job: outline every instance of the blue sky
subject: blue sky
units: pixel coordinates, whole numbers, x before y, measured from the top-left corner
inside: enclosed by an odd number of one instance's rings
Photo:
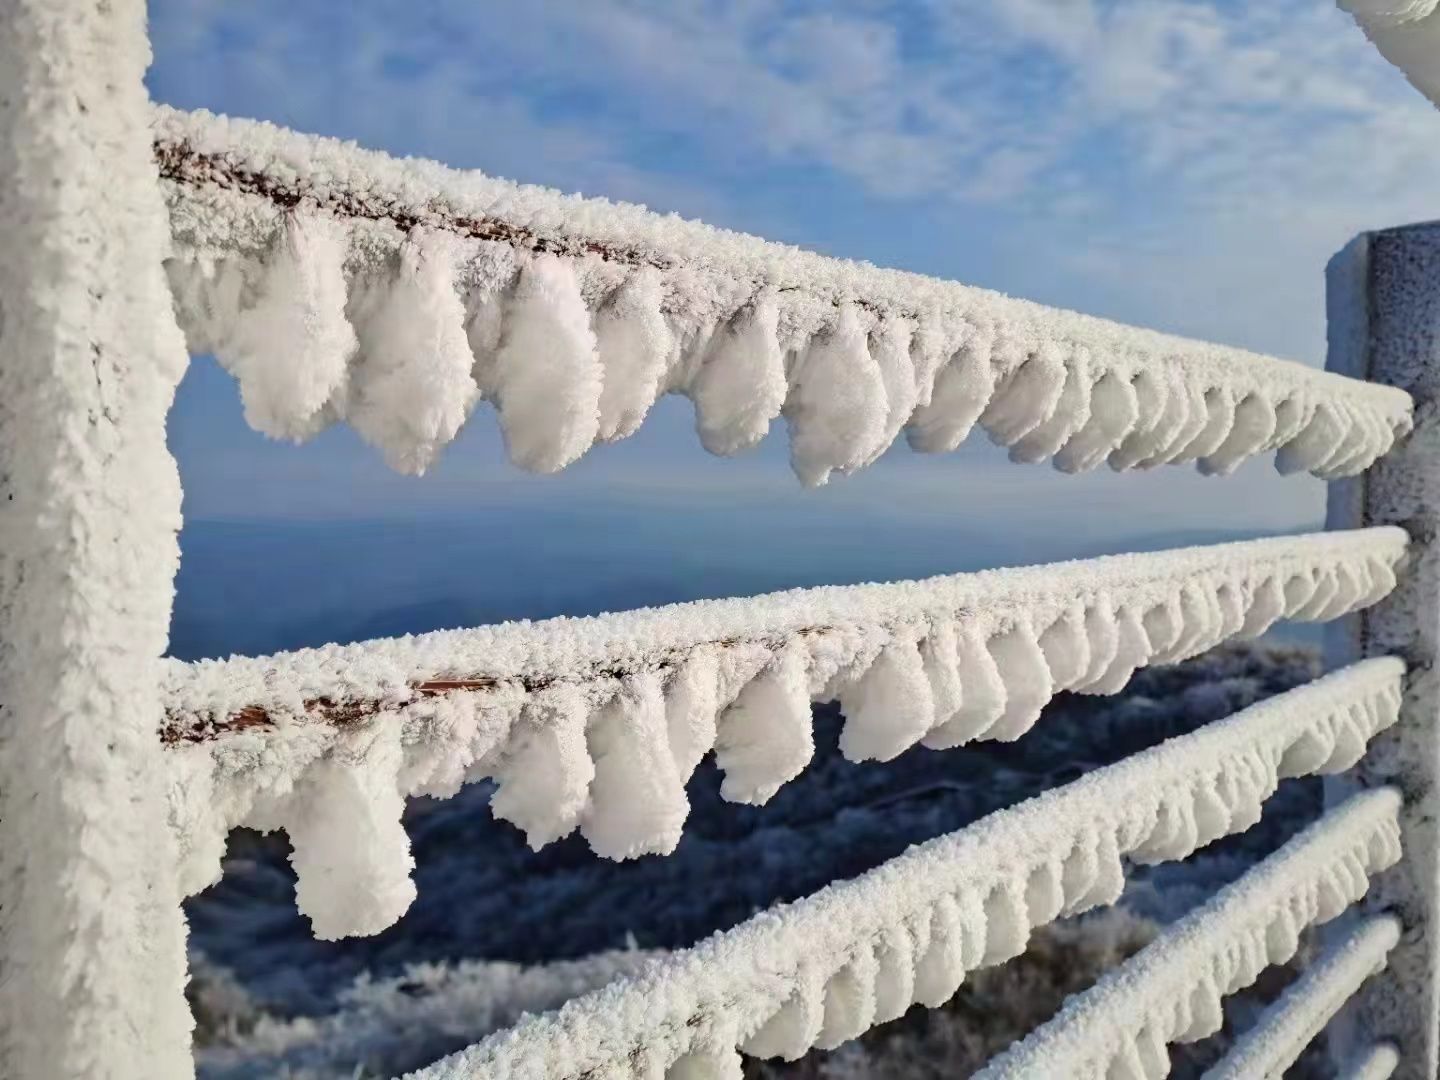
[[[1323,263],[1356,231],[1440,215],[1440,118],[1328,0],[850,0],[841,4],[770,0],[530,0],[524,3],[273,0],[152,0],[153,95],[167,103],[255,117],[526,181],[630,200],[825,251],[980,284],[1059,305],[1316,362],[1323,361]],[[689,433],[688,404],[667,400],[634,440],[600,450],[559,478],[530,478],[505,465],[492,417],[484,410],[424,480],[396,477],[347,430],[332,430],[302,449],[268,443],[244,427],[230,380],[201,360],[183,387],[170,425],[192,519],[388,518],[420,522],[503,509],[521,532],[526,508],[582,499],[616,508],[592,524],[598,546],[633,525],[635,513],[670,514],[698,505],[732,505],[762,530],[821,518],[829,529],[865,524],[875,543],[939,520],[1017,539],[1008,562],[1206,528],[1275,531],[1318,522],[1324,486],[1253,463],[1229,481],[1203,480],[1184,468],[1139,476],[1060,477],[1039,466],[1011,466],[976,437],[956,456],[934,459],[895,450],[868,473],[806,493],[788,475],[781,431],[742,460],[709,459]],[[842,576],[867,576],[867,560],[851,554]],[[682,544],[717,543],[699,530]]]

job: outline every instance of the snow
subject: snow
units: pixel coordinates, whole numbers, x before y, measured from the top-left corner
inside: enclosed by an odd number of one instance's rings
[[[143,80],[150,58],[143,4],[135,0],[98,4],[64,0],[18,0],[5,6],[0,46],[0,343],[0,684],[4,686],[0,754],[0,1075],[51,1080],[177,1080],[194,1075],[189,1051],[192,1022],[185,1000],[185,924],[176,883],[174,835],[166,826],[163,754],[154,736],[178,548],[181,496],[178,472],[165,444],[165,417],[188,361],[162,267],[170,240],[149,137],[150,109]]]
[[[658,957],[633,975],[504,1031],[412,1075],[418,1080],[653,1074],[702,1047],[709,1054],[739,1046],[748,1054],[793,1059],[899,1012],[910,1000],[938,1006],[958,988],[967,971],[998,963],[1022,950],[1033,926],[1116,899],[1123,883],[1121,859],[1156,837],[1154,858],[1185,859],[1201,841],[1197,829],[1174,830],[1175,820],[1194,821],[1200,799],[1209,800],[1220,832],[1243,830],[1252,819],[1246,802],[1275,791],[1289,747],[1308,737],[1336,746],[1338,733],[1354,728],[1361,743],[1396,720],[1404,665],[1398,660],[1370,660],[1278,696],[922,845],[853,880],[837,882],[810,897],[771,909],[692,948]],[[1397,859],[1394,791],[1359,796],[1266,864],[1223,909],[1233,921],[1205,924],[1217,949],[1238,938],[1264,940],[1269,919],[1292,902],[1304,908],[1306,921],[1340,909],[1371,873]],[[1181,1001],[1180,994],[1151,993],[1119,1018],[1149,1016],[1151,1001]],[[1177,979],[1199,969],[1193,964],[1178,971]]]
[[[1168,1043],[1197,1041],[1218,1031],[1223,1021],[1221,998],[1253,983],[1265,966],[1286,962],[1294,954],[1301,929],[1331,920],[1366,893],[1369,877],[1399,860],[1399,792],[1384,787],[1351,798],[1164,932],[1141,952],[1100,979],[1091,989],[1069,999],[1058,1015],[996,1058],[975,1079],[1051,1078],[1055,1061],[1065,1061],[1067,1074],[1078,1079],[1123,1076],[1151,1080],[1169,1075]],[[1397,938],[1394,920],[1380,920],[1358,956],[1346,952],[1340,965],[1348,978],[1358,970],[1374,971],[1377,946],[1381,957]],[[1322,960],[1318,979],[1305,978],[1289,1002],[1302,1002],[1307,1014],[1287,1019],[1279,1043],[1300,1035],[1287,1027],[1292,1022],[1308,1027],[1315,1019],[1314,983],[1326,984],[1334,971]],[[1254,1077],[1272,1075],[1255,1069],[1268,1058],[1260,1054],[1272,1029],[1264,1020],[1256,1042],[1241,1041],[1236,1048],[1241,1071],[1212,1074]]]
[[[1399,940],[1401,927],[1398,919],[1393,916],[1375,916],[1358,925],[1307,968],[1303,976],[1273,1004],[1253,1027],[1241,1035],[1221,1062],[1207,1072],[1202,1080],[1268,1080],[1281,1077],[1365,980],[1384,967],[1387,954]]]
[[[1115,693],[1139,665],[1197,655],[1230,636],[1254,636],[1279,617],[1332,618],[1387,594],[1408,539],[1401,529],[1325,533],[879,585],[822,588],[584,618],[526,622],[252,658],[167,664],[172,820],[180,840],[187,894],[216,880],[224,835],[236,826],[288,827],[316,784],[347,802],[355,796],[329,776],[332,761],[350,762],[345,742],[386,727],[399,733],[401,752],[386,759],[392,778],[367,777],[354,790],[374,790],[397,821],[406,794],[453,795],[463,783],[494,778],[493,813],[522,829],[536,849],[580,829],[598,853],[616,859],[672,850],[688,811],[682,787],[701,758],[713,749],[728,801],[761,804],[806,768],[814,752],[811,701],[840,700],[845,719],[840,745],[850,760],[889,759],[918,742],[939,750],[980,738],[1014,740],[1030,729],[1059,684],[1050,666],[1078,693]],[[351,890],[383,890],[398,900],[393,873],[360,860],[349,864]],[[263,710],[268,723],[204,737],[245,708]],[[398,865],[407,858],[402,832],[376,829]],[[436,680],[465,680],[460,687],[434,693],[422,687]]]
[[[1400,1061],[1396,1047],[1390,1043],[1381,1043],[1362,1053],[1339,1074],[1341,1080],[1387,1080],[1398,1068]]]
[[[1351,13],[1384,57],[1401,69],[1412,84],[1434,102],[1440,105],[1440,16],[1437,12],[1437,0],[1337,0],[1338,7]]]
[[[1063,471],[1195,461],[1203,473],[1229,473],[1250,455],[1278,448],[1283,470],[1307,469],[1325,477],[1361,471],[1411,427],[1409,394],[1257,354],[1132,328],[958,284],[831,258],[626,205],[562,195],[248,121],[161,108],[153,120],[176,247],[168,267],[181,321],[195,350],[242,347],[239,371],[247,402],[277,399],[283,377],[306,388],[310,401],[332,384],[343,331],[333,321],[336,252],[326,244],[295,245],[288,236],[322,232],[335,219],[348,228],[343,271],[352,293],[365,291],[420,237],[444,231],[454,242],[451,290],[431,277],[407,358],[394,374],[425,383],[429,341],[444,375],[417,396],[426,460],[419,460],[387,418],[373,439],[400,468],[422,468],[463,423],[470,401],[454,340],[435,320],[458,318],[446,292],[459,295],[480,388],[497,406],[512,461],[542,473],[563,468],[599,442],[633,433],[659,392],[690,396],[702,445],[715,453],[736,454],[760,440],[784,407],[796,474],[809,485],[871,464],[903,430],[911,447],[931,453],[955,450],[977,422],[1018,461],[1052,460]],[[311,320],[298,296],[283,304],[272,298],[278,274],[323,284],[326,315]],[[306,405],[280,420],[254,408],[252,419],[266,433],[302,437]],[[258,357],[254,326],[264,326],[285,364]],[[433,395],[444,385],[456,400],[446,412]],[[293,369],[312,356],[319,369],[313,376]],[[385,401],[405,404],[397,387]]]

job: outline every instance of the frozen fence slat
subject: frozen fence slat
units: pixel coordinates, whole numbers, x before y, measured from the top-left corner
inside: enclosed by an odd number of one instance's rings
[[[1400,860],[1398,815],[1401,799],[1396,789],[1382,788],[1354,796],[1162,933],[1160,937],[1083,993],[1071,997],[1057,1016],[1000,1055],[976,1076],[976,1080],[1014,1080],[1053,1077],[1055,1062],[1065,1062],[1066,1074],[1079,1080],[1119,1076],[1156,1080],[1169,1074],[1168,1044],[1202,1039],[1220,1029],[1223,997],[1251,984],[1265,967],[1290,959],[1303,929],[1334,917],[1365,894],[1369,877]]]
[[[1017,461],[1053,460],[1064,471],[1194,462],[1205,473],[1228,473],[1249,456],[1275,450],[1280,470],[1344,476],[1361,471],[1411,428],[1409,394],[1241,350],[1133,328],[959,284],[827,257],[628,205],[559,194],[248,121],[162,108],[155,115],[155,149],[171,214],[175,253],[168,263],[178,314],[195,352],[212,352],[238,378],[251,424],[276,437],[305,439],[330,422],[346,419],[402,471],[423,471],[483,397],[495,404],[513,462],[543,473],[565,467],[595,443],[632,434],[660,393],[680,393],[694,400],[701,443],[712,452],[734,453],[757,442],[779,415],[788,421],[795,472],[807,484],[872,463],[902,431],[918,451],[952,451],[978,424]]]
[[[276,829],[343,799],[353,806],[336,814],[373,825],[352,856],[320,864],[376,879],[350,879],[352,889],[383,886],[396,899],[407,895],[380,854],[405,843],[403,831],[385,824],[410,794],[453,795],[463,783],[491,777],[500,785],[491,807],[539,847],[580,829],[600,854],[621,858],[673,849],[688,811],[683,788],[701,757],[713,749],[726,778],[721,793],[734,802],[763,802],[806,767],[813,751],[810,702],[839,699],[846,719],[841,748],[853,760],[892,757],[918,742],[944,749],[976,738],[1015,739],[1030,728],[1055,690],[1113,694],[1137,666],[1198,654],[1226,638],[1257,634],[1278,617],[1328,618],[1373,602],[1390,590],[1408,538],[1393,528],[1246,542],[887,584],[814,589],[584,618],[510,624],[256,658],[169,664],[165,680],[172,816],[185,853],[183,887],[193,893],[215,880],[227,830],[241,825]],[[365,816],[352,809],[357,798],[374,804]]]
[[[1222,1060],[1205,1073],[1205,1080],[1271,1080],[1282,1075],[1366,979],[1385,966],[1386,957],[1400,937],[1400,922],[1392,916],[1378,916],[1367,919],[1323,954],[1263,1015],[1254,1027],[1244,1033]]]
[[[851,881],[837,883],[792,905],[780,905],[691,949],[670,954],[642,972],[519,1024],[414,1075],[429,1080],[659,1076],[671,1064],[696,1053],[729,1054],[734,1046],[754,1055],[792,1057],[900,1014],[912,1002],[938,1006],[961,984],[967,971],[1001,962],[1023,949],[1031,928],[1117,899],[1123,884],[1121,857],[1158,861],[1184,858],[1199,845],[1247,826],[1280,777],[1298,769],[1343,767],[1344,762],[1294,751],[1319,744],[1345,755],[1343,728],[1362,744],[1392,721],[1400,700],[1401,661],[1382,659],[1355,665],[990,816],[964,830],[930,841]],[[1298,845],[1301,851],[1264,879],[1277,895],[1331,895],[1395,859],[1395,795],[1389,791],[1359,797]]]

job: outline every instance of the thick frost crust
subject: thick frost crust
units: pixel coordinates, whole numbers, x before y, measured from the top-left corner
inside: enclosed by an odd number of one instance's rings
[[[1203,1080],[1270,1080],[1281,1077],[1365,980],[1385,967],[1387,955],[1400,938],[1401,924],[1392,914],[1368,918],[1330,948],[1263,1014],[1259,1021],[1242,1035],[1221,1062],[1205,1073]]]
[[[1366,893],[1370,877],[1400,859],[1398,815],[1401,799],[1397,790],[1383,788],[1352,797],[1202,906],[1167,929],[1158,939],[1084,993],[1071,997],[1058,1015],[991,1062],[975,1080],[1054,1077],[1054,1062],[1065,1061],[1066,1075],[1081,1080],[1115,1077],[1156,1080],[1170,1074],[1169,1043],[1199,1040],[1221,1029],[1222,997],[1250,985],[1266,966],[1284,962],[1294,955],[1302,929],[1334,918]],[[1268,1074],[1246,1071],[1246,1078]],[[1391,932],[1386,949],[1395,943]]]
[[[951,997],[970,970],[1003,962],[1024,951],[1031,928],[1118,899],[1123,887],[1123,858],[1150,863],[1180,858],[1224,835],[1250,828],[1280,777],[1349,768],[1372,735],[1396,719],[1403,664],[1386,659],[1363,662],[983,819],[971,827],[915,847],[871,872],[766,912],[689,950],[667,954],[636,975],[501,1032],[414,1075],[425,1080],[702,1077],[738,1076],[737,1052],[795,1060],[813,1047],[833,1047],[905,1012],[915,1002],[934,1008]],[[1265,872],[1267,918],[1336,913],[1361,889],[1367,874],[1397,858],[1394,793],[1360,796]],[[1161,992],[1147,995],[1135,1014],[1190,998]]]
[[[1251,455],[1278,449],[1277,467],[1329,477],[1359,472],[1411,427],[1410,395],[1255,354],[1124,326],[949,282],[822,256],[627,205],[558,194],[247,121],[161,109],[155,118],[156,148],[170,206],[176,253],[168,263],[179,316],[194,352],[213,352],[238,377],[252,425],[276,437],[303,438],[332,420],[347,419],[400,470],[422,472],[482,396],[497,408],[513,461],[546,473],[568,465],[595,443],[631,435],[659,394],[673,391],[693,399],[701,442],[714,453],[732,454],[753,445],[782,414],[790,430],[794,471],[809,485],[873,462],[902,430],[918,451],[953,451],[977,423],[1018,461],[1051,460],[1064,471],[1196,462],[1203,472],[1227,473]],[[415,263],[415,252],[441,232],[453,241],[443,258]],[[366,384],[358,416],[351,384]],[[469,340],[469,361],[455,348],[462,331]]]
[[[1384,1042],[1376,1045],[1362,1052],[1351,1062],[1347,1063],[1344,1069],[1339,1075],[1341,1080],[1386,1080],[1393,1075],[1399,1064],[1399,1053],[1394,1043]]]
[[[916,743],[940,750],[978,739],[1015,740],[1031,727],[1054,692],[1116,693],[1137,667],[1196,655],[1225,639],[1258,635],[1278,618],[1325,620],[1372,603],[1390,591],[1407,539],[1402,529],[1388,528],[1282,538],[879,585],[822,588],[584,618],[510,624],[254,658],[168,666],[166,738],[173,770],[172,813],[186,857],[184,888],[196,892],[217,878],[226,831],[236,826],[287,827],[293,839],[315,833],[302,822],[314,814],[351,822],[355,856],[317,855],[339,888],[407,897],[393,870],[408,858],[404,832],[396,826],[404,795],[450,796],[464,783],[488,777],[499,783],[491,809],[521,828],[536,848],[580,830],[600,855],[619,859],[674,850],[689,808],[683,787],[703,755],[712,750],[724,774],[722,794],[733,802],[762,803],[807,766],[812,752],[811,701],[839,700],[846,718],[841,747],[850,760],[890,759]],[[373,932],[385,921],[372,911],[359,930],[325,918],[322,934]],[[296,866],[303,876],[310,861],[297,844]]]

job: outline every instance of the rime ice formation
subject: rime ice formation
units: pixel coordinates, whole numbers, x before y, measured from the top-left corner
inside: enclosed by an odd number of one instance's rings
[[[1184,859],[1198,846],[1251,825],[1281,776],[1347,768],[1371,736],[1396,720],[1403,663],[1384,659],[1363,662],[983,819],[963,830],[917,846],[873,871],[761,914],[688,950],[666,954],[633,975],[499,1033],[413,1075],[418,1080],[661,1076],[677,1060],[710,1070],[696,1075],[734,1075],[737,1053],[794,1059],[816,1046],[832,1046],[904,1011],[913,1001],[934,1007],[948,999],[972,969],[1000,963],[1024,949],[1031,928],[1117,899],[1123,887],[1122,857],[1145,861]],[[1331,917],[1364,890],[1367,876],[1397,859],[1396,793],[1384,790],[1354,798],[1229,891],[1220,918],[1206,910],[1207,937],[1187,937],[1169,986],[1104,1012],[1118,1033],[1083,1044],[1107,1053],[1128,1039],[1124,1031],[1156,1019],[1162,1037],[1204,1022],[1190,1004],[1210,999],[1190,992],[1196,984],[1218,992],[1241,974],[1226,966],[1244,957],[1244,983],[1280,953],[1300,924]],[[1045,1058],[1052,1077],[1054,1061],[1081,1061],[1065,1054]]]
[[[1103,976],[1091,989],[1068,999],[1058,1015],[989,1063],[975,1080],[1013,1080],[1054,1077],[1054,1062],[1065,1061],[1066,1075],[1085,1080],[1120,1076],[1157,1080],[1170,1074],[1168,1043],[1196,1041],[1221,1029],[1223,997],[1253,983],[1265,966],[1286,962],[1297,948],[1301,930],[1333,919],[1367,892],[1369,877],[1399,861],[1398,791],[1383,787],[1351,798],[1184,918],[1124,964]],[[1368,976],[1396,939],[1394,924],[1383,919],[1375,928],[1379,957],[1365,947],[1359,966]],[[1270,1074],[1252,1070],[1220,1073],[1251,1078]],[[1307,987],[1294,1003],[1310,1011]],[[1237,1049],[1248,1056],[1257,1050],[1243,1043]]]
[[[793,467],[803,482],[814,485],[872,463],[903,429],[913,449],[953,451],[977,423],[1018,462],[1050,459],[1064,471],[1194,462],[1205,473],[1229,473],[1248,456],[1277,449],[1280,468],[1328,477],[1361,471],[1411,427],[1411,402],[1406,393],[1258,355],[1120,325],[962,285],[825,257],[631,206],[567,196],[247,121],[161,108],[153,121],[176,247],[169,268],[179,316],[194,350],[216,349],[239,378],[252,424],[269,434],[299,439],[330,418],[314,404],[335,387],[349,337],[336,312],[341,262],[352,295],[390,278],[420,237],[443,231],[454,240],[454,263],[432,269],[406,306],[389,309],[385,356],[381,416],[350,418],[401,469],[423,469],[466,417],[472,396],[456,341],[465,323],[480,392],[496,405],[513,462],[541,473],[565,467],[594,444],[632,434],[659,393],[677,392],[693,399],[701,444],[714,453],[733,454],[759,441],[782,410],[790,432]],[[422,411],[417,432],[397,427],[406,402]],[[366,367],[363,327],[356,366]]]
[[[889,759],[919,742],[939,750],[977,739],[1014,740],[1028,731],[1055,690],[1113,694],[1138,666],[1196,655],[1227,638],[1258,634],[1279,617],[1327,619],[1372,603],[1390,591],[1407,536],[1396,528],[1318,534],[889,584],[823,588],[585,618],[511,624],[255,658],[169,664],[166,735],[173,767],[172,816],[182,844],[184,889],[194,892],[216,879],[225,833],[238,825],[276,827],[329,791],[346,803],[361,789],[385,793],[385,811],[397,819],[404,794],[449,796],[468,780],[495,778],[492,812],[522,829],[536,849],[579,829],[602,856],[624,858],[672,850],[689,809],[682,786],[711,749],[724,775],[721,794],[733,802],[763,803],[807,766],[813,753],[811,701],[839,699],[845,719],[840,746],[850,760]],[[400,752],[385,757],[388,778],[346,747],[380,726],[399,732]],[[357,892],[383,887],[400,902],[394,881],[370,882],[371,862],[338,863]],[[369,836],[392,847],[396,863],[408,858],[404,832],[375,823]],[[337,754],[342,768],[365,767],[368,776],[346,787],[333,776]],[[327,934],[372,932],[377,917],[369,913],[348,931],[327,919]]]
[[[1257,1023],[1241,1035],[1219,1064],[1207,1071],[1202,1080],[1244,1080],[1280,1078],[1365,980],[1384,967],[1387,955],[1399,939],[1401,927],[1397,917],[1373,916],[1350,931],[1344,939],[1329,947],[1281,997],[1268,1008]]]
[[[185,931],[155,728],[178,550],[181,496],[178,470],[165,445],[165,418],[188,361],[162,267],[170,237],[150,143],[150,109],[143,79],[150,55],[141,0],[8,0],[0,16],[0,367],[0,836],[0,1076],[68,1080],[182,1080],[193,1075],[185,965]]]
[[[1386,59],[1401,69],[1411,84],[1440,106],[1440,15],[1437,11],[1437,0],[1337,0],[1338,6],[1350,13]]]

